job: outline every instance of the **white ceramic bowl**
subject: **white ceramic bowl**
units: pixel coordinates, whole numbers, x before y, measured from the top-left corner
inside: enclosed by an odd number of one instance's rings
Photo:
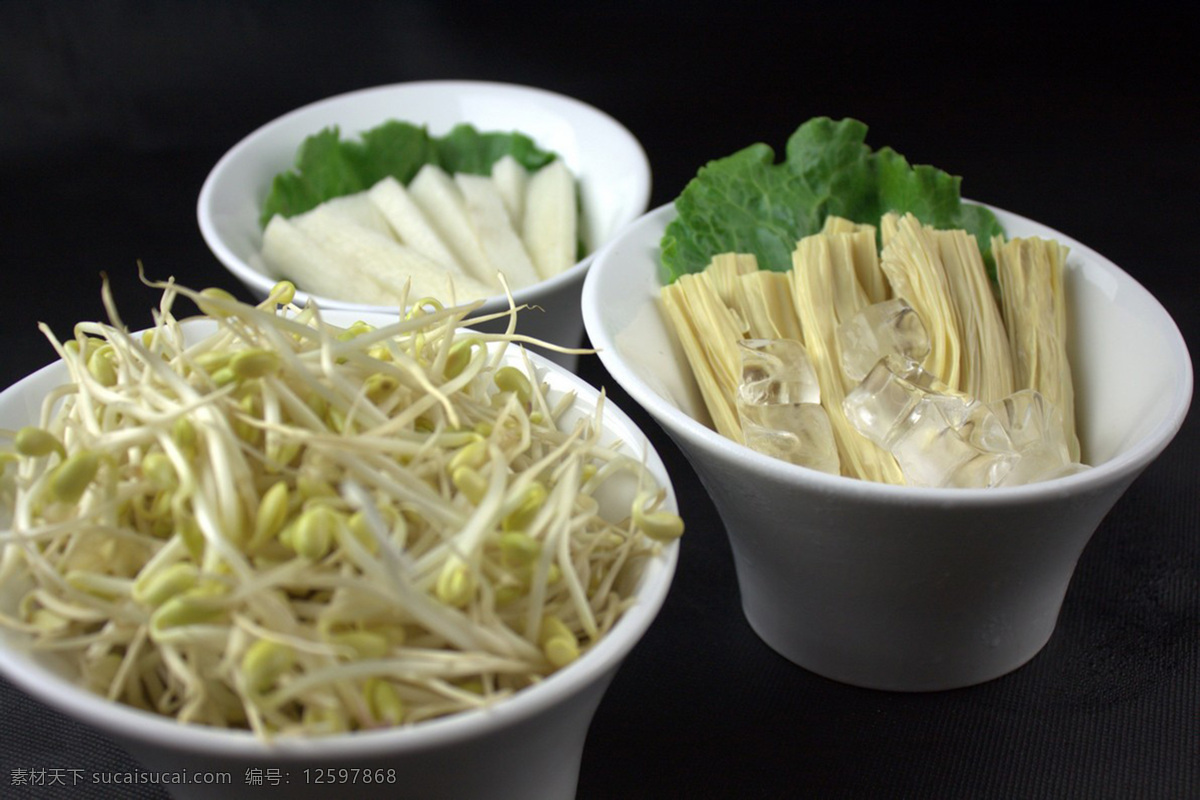
[[[257,257],[263,240],[258,217],[275,175],[293,168],[296,151],[306,137],[335,124],[347,138],[392,119],[426,125],[434,136],[444,134],[459,123],[470,123],[482,131],[520,131],[530,136],[539,146],[559,154],[576,177],[581,198],[584,238],[591,254],[647,209],[652,176],[648,160],[637,138],[612,117],[578,100],[536,88],[479,81],[431,81],[388,85],[341,94],[296,109],[250,133],[223,156],[208,175],[199,196],[197,214],[202,237],[220,262],[261,300],[277,280],[264,272]],[[578,347],[583,330],[578,306],[583,279],[592,260],[590,255],[566,272],[513,293],[517,303],[538,306],[519,317],[519,332],[562,346]],[[321,308],[395,311],[316,296]],[[488,298],[480,314],[508,309],[505,297]],[[573,369],[577,358],[547,352],[547,356]],[[309,296],[301,290],[299,303]]]
[[[228,780],[218,784],[165,785],[178,798],[259,798],[271,785],[247,783],[247,770],[288,782],[281,797],[334,797],[493,799],[574,798],[586,735],[594,713],[619,666],[650,626],[667,595],[679,554],[676,541],[648,561],[636,592],[636,601],[602,640],[577,660],[529,688],[485,710],[472,711],[396,729],[264,744],[249,733],[189,725],[109,701],[73,683],[68,666],[22,648],[20,637],[0,627],[0,670],[12,683],[43,702],[104,732],[128,750],[150,773],[226,775]],[[61,361],[40,370],[0,393],[0,428],[14,429],[37,420],[43,395],[66,379]],[[619,441],[632,458],[643,460],[656,481],[668,491],[665,508],[678,509],[664,463],[636,425],[609,400],[604,402],[604,442]],[[530,357],[549,384],[551,401],[570,391],[578,396],[565,424],[579,417],[594,418],[599,391],[561,367],[531,352]],[[383,324],[386,316],[332,311],[324,313],[327,321],[345,326],[357,319]],[[370,770],[374,782],[328,779],[328,770]],[[11,585],[0,585],[0,611],[11,614],[19,597]],[[628,497],[597,498],[604,502],[632,503],[632,485]],[[505,359],[517,364],[518,349],[511,348]]]
[[[1010,236],[1036,235],[1055,238],[1070,248],[1065,281],[1071,304],[1071,357],[1084,459],[1095,467],[1071,477],[1020,487],[983,490],[896,487],[829,475],[763,456],[714,433],[681,350],[659,313],[658,244],[675,208],[670,204],[647,214],[598,255],[584,286],[583,311],[587,333],[609,373],[667,432],[687,456],[717,506],[731,544],[745,616],[762,639],[793,662],[826,677],[858,686],[895,690],[939,690],[974,684],[1005,674],[1031,659],[1050,638],[1078,557],[1102,519],[1138,474],[1164,449],[1182,424],[1192,396],[1192,366],[1181,334],[1161,305],[1126,273],[1083,244],[1017,215],[994,209]]]

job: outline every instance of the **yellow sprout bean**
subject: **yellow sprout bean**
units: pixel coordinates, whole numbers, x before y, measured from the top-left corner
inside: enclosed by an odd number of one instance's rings
[[[304,470],[297,476],[296,491],[299,496],[307,500],[325,497],[335,497],[337,493],[331,484],[313,470]]]
[[[196,356],[194,360],[195,366],[207,373],[212,374],[228,365],[231,358],[231,353],[227,350],[217,350],[215,351],[207,351]]]
[[[250,544],[251,549],[260,547],[278,534],[285,524],[289,508],[290,493],[287,483],[283,481],[278,481],[269,488],[262,496],[255,517],[254,529]]]
[[[190,515],[184,514],[179,516],[174,520],[175,530],[175,535],[179,536],[193,559],[197,561],[201,560],[207,544],[204,534],[195,518]]]
[[[463,466],[451,472],[451,479],[456,488],[472,503],[478,505],[485,495],[487,490],[487,482],[479,472],[470,467]]]
[[[468,567],[459,560],[452,558],[446,562],[439,574],[435,589],[437,598],[449,606],[459,608],[466,606],[474,596],[475,590],[475,581]]]
[[[16,450],[23,455],[37,457],[56,453],[62,457],[66,455],[64,447],[58,438],[44,429],[33,426],[26,426],[18,430],[14,438],[14,445]]]
[[[291,303],[295,300],[296,289],[295,285],[289,280],[281,280],[274,285],[271,290],[267,300],[268,304],[275,303],[273,304],[286,305]]]
[[[291,647],[281,643],[265,639],[260,639],[250,646],[243,655],[241,662],[241,673],[247,687],[253,692],[262,692],[272,687],[282,675],[291,669],[295,662],[295,652]]]
[[[218,287],[209,287],[199,291],[199,297],[196,302],[200,310],[206,315],[217,318],[223,318],[229,316],[231,312],[221,307],[225,303],[235,303],[236,301],[232,294],[225,290]],[[211,300],[216,302],[206,302]]]
[[[379,542],[373,532],[366,516],[363,512],[357,511],[350,516],[347,521],[347,528],[356,541],[371,555],[376,555],[379,550]]]
[[[574,640],[575,636],[568,626],[564,623],[560,617],[552,614],[548,614],[542,617],[538,640],[542,644],[554,638],[565,638]]]
[[[118,375],[111,346],[106,344],[92,352],[87,359],[87,370],[101,385],[108,387],[116,386],[118,379]]]
[[[330,734],[347,732],[349,728],[349,723],[345,714],[337,709],[313,704],[306,704],[302,716],[302,723],[305,729],[315,734]]]
[[[519,584],[505,584],[498,586],[495,590],[495,599],[497,606],[504,607],[511,604],[527,594],[529,588],[525,585]]]
[[[222,608],[213,604],[211,598],[211,593],[202,589],[194,588],[182,594],[176,595],[162,603],[151,616],[150,625],[152,633],[172,628],[190,625],[210,623],[219,620],[225,613]]]
[[[488,462],[488,443],[480,437],[458,449],[449,462],[449,468],[452,473],[461,467],[478,469]]]
[[[211,374],[211,379],[217,387],[223,387],[237,382],[238,379],[236,373],[229,366],[225,366],[218,369]]]
[[[100,455],[89,451],[84,451],[74,454],[55,468],[50,477],[48,486],[51,497],[61,502],[72,504],[78,501],[96,476],[100,463]]]
[[[456,340],[450,347],[447,356],[443,373],[448,380],[458,377],[470,362],[475,347],[481,343],[476,337],[468,337]]]
[[[260,378],[278,373],[282,365],[282,359],[277,351],[254,348],[239,351],[230,358],[229,367],[239,379],[244,379]]]
[[[545,503],[548,494],[545,486],[540,482],[534,481],[527,489],[520,505],[506,516],[502,521],[502,525],[505,530],[527,530],[534,519]]]
[[[334,645],[349,650],[351,658],[357,660],[377,659],[385,656],[390,651],[390,645],[386,636],[375,632],[360,630],[355,630],[330,635],[329,642]]]
[[[299,556],[316,561],[326,556],[333,546],[339,522],[339,513],[328,506],[318,504],[303,512],[298,519],[292,532],[290,545]]]
[[[444,307],[440,301],[432,297],[424,297],[414,302],[405,316],[408,320],[433,312],[434,313],[443,309]]]
[[[371,346],[367,351],[367,355],[371,358],[383,362],[389,362],[393,360],[392,351],[388,344],[384,343]]]
[[[541,544],[526,533],[515,531],[503,533],[500,539],[501,557],[504,564],[510,567],[522,567],[533,563],[541,554]]]
[[[69,620],[62,616],[54,612],[44,608],[38,608],[30,614],[29,622],[32,626],[45,633],[54,633],[63,630],[69,626]]]
[[[678,538],[684,533],[684,522],[680,516],[668,511],[646,512],[645,506],[650,497],[645,494],[640,494],[633,504],[632,514],[634,525],[638,528],[648,537],[657,541],[670,541]]]
[[[178,477],[170,458],[164,453],[157,451],[148,454],[143,458],[141,466],[142,473],[149,482],[158,489],[167,490],[174,489],[178,484]]]
[[[74,588],[100,598],[112,600],[129,595],[131,582],[127,579],[83,570],[71,570],[65,576],[66,582]]]
[[[199,574],[197,567],[190,562],[178,562],[135,581],[132,593],[133,599],[144,605],[155,608],[161,606],[168,600],[190,590],[196,586]]]
[[[370,678],[366,683],[364,689],[364,698],[372,718],[385,725],[397,725],[402,721],[404,714],[404,705],[399,693],[393,684],[383,679],[377,678]]]
[[[376,373],[367,377],[364,383],[364,393],[371,401],[377,404],[381,402],[393,393],[399,386],[399,381],[393,376],[380,373]]]
[[[261,443],[264,433],[262,429],[245,419],[235,419],[234,424],[234,429],[239,438],[253,446]],[[255,419],[260,419],[262,414],[261,399],[258,395],[247,395],[240,400],[238,404],[239,410],[248,417]]]
[[[180,416],[172,423],[171,437],[176,446],[186,455],[190,457],[195,455],[198,437],[194,426],[188,418]]]
[[[354,322],[335,337],[340,341],[349,341],[357,337],[375,330],[375,327],[363,321],[359,320]]]
[[[550,663],[556,668],[561,668],[574,661],[579,657],[580,653],[577,642],[572,638],[555,637],[548,640],[542,646],[543,652]]]
[[[562,667],[578,658],[580,654],[576,637],[566,624],[558,617],[554,615],[547,615],[542,618],[541,627],[539,633],[539,642],[546,657],[556,668]]]
[[[502,391],[512,391],[522,403],[528,402],[532,396],[532,386],[526,374],[514,366],[506,366],[496,371],[493,380],[496,386]]]

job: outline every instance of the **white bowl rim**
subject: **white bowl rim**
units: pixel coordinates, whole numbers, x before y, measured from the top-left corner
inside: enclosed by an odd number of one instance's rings
[[[0,636],[0,674],[32,697],[117,738],[193,754],[247,760],[360,759],[416,753],[480,737],[535,716],[581,692],[606,672],[617,669],[656,619],[670,589],[679,558],[679,540],[664,544],[647,563],[636,600],[606,634],[577,660],[532,685],[492,705],[398,727],[309,738],[292,737],[263,741],[248,730],[179,723],[175,719],[108,700],[38,664],[23,648],[9,646]],[[571,371],[526,348],[525,354],[539,371],[552,372],[581,398],[603,402],[605,425],[639,435],[642,441],[622,440],[626,447],[637,450],[666,491],[666,508],[678,509],[678,502],[664,462],[636,423],[611,400]],[[62,366],[54,361],[2,391],[6,395],[37,376]],[[331,309],[324,315],[348,315],[352,314],[344,309]]]
[[[1027,485],[981,489],[898,486],[829,474],[769,457],[723,436],[667,401],[638,376],[616,353],[615,343],[601,320],[598,288],[611,262],[610,253],[643,228],[661,227],[676,215],[673,200],[647,212],[596,253],[596,260],[585,280],[582,297],[582,311],[587,335],[601,362],[614,380],[672,436],[678,435],[701,444],[738,469],[771,478],[806,485],[817,491],[847,496],[865,502],[887,503],[901,501],[908,505],[928,507],[963,506],[994,507],[1021,505],[1038,498],[1088,491],[1124,480],[1131,480],[1165,449],[1185,421],[1193,391],[1193,370],[1185,342],[1174,320],[1151,293],[1115,263],[1078,241],[1043,224],[1004,209],[964,198],[964,202],[977,203],[1014,220],[1041,230],[1041,235],[1056,239],[1108,271],[1122,277],[1152,305],[1177,346],[1180,377],[1163,420],[1141,436],[1135,444],[1107,461],[1075,474]]]
[[[447,91],[486,90],[517,95],[537,96],[570,106],[580,112],[606,122],[631,148],[638,162],[640,178],[637,185],[635,207],[644,212],[648,206],[651,194],[652,176],[649,159],[642,144],[620,121],[606,112],[579,99],[538,87],[498,81],[448,79],[402,82],[360,88],[319,99],[293,109],[253,130],[227,150],[211,169],[202,185],[197,204],[197,219],[202,236],[217,259],[239,279],[259,287],[264,293],[270,291],[277,281],[250,267],[230,249],[217,230],[211,208],[214,194],[221,178],[240,153],[295,118],[323,106],[378,94],[387,94],[408,89],[436,88]],[[550,278],[512,292],[516,305],[535,304],[537,300],[579,279],[589,268],[601,246],[594,249],[570,268]],[[297,288],[297,302],[302,303],[310,298],[326,307],[368,312],[390,309],[386,306],[348,302],[314,296]],[[494,295],[485,299],[478,313],[489,313],[506,309],[509,303],[504,295]]]

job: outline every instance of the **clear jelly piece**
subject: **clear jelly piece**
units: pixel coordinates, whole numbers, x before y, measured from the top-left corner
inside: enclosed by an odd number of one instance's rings
[[[908,361],[920,362],[930,353],[930,343],[926,329],[917,313],[902,299],[895,298],[866,306],[849,319],[839,325],[836,332],[843,370],[851,381],[861,381],[881,359],[889,355],[896,355]]]
[[[1003,433],[993,413],[982,403],[946,403],[944,397],[928,396],[917,403],[910,415],[894,434],[890,450],[900,466],[908,485],[937,487],[984,488],[996,485],[1006,477],[1018,459],[1017,453],[1010,448],[991,449],[987,444]]]
[[[1071,461],[1060,411],[1040,393],[1033,390],[1022,390],[990,405],[1007,431],[1020,458],[1014,468],[1003,481],[1003,485],[1019,485],[1047,480],[1081,471],[1088,467]]]
[[[847,394],[843,406],[849,420],[861,433],[890,452],[896,459],[909,486],[953,486],[982,488],[996,484],[1009,473],[1018,457],[1001,420],[989,407],[953,390],[918,365],[897,354],[891,354],[881,359],[860,384]]]
[[[746,339],[738,343],[742,372],[740,395],[750,403],[820,403],[820,390],[816,373],[806,349],[799,341],[788,339]]]
[[[903,357],[892,354],[880,359],[859,384],[847,394],[843,401],[843,409],[851,423],[865,436],[886,449],[890,449],[895,438],[901,434],[918,405],[932,395],[943,416],[953,420],[966,418],[965,397],[953,392],[935,376]]]
[[[752,339],[739,342],[742,370],[742,382],[738,389],[737,406],[745,443],[754,450],[795,464],[836,474],[841,470],[830,421],[826,412],[820,405],[819,383],[807,351],[799,341],[785,339]]]
[[[816,403],[752,404],[739,402],[738,408],[746,445],[756,451],[795,464],[833,474],[840,473],[840,462],[830,420],[824,408]]]

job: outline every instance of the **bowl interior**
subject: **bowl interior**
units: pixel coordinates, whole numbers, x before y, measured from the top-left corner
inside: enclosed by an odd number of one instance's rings
[[[322,758],[357,757],[416,751],[473,736],[523,720],[565,701],[593,683],[607,678],[644,634],[662,606],[673,577],[678,555],[678,542],[663,547],[658,555],[648,560],[634,591],[637,599],[607,635],[577,660],[537,684],[487,709],[426,721],[410,727],[307,740],[276,741],[268,748],[272,757],[312,758],[318,752]],[[167,748],[232,757],[251,757],[268,752],[267,746],[245,731],[224,731],[200,726],[180,725],[166,718],[108,701],[76,685],[71,664],[50,654],[28,652],[20,636],[0,627],[0,672],[23,690],[73,716],[114,733]],[[664,507],[677,511],[678,504],[663,461],[634,422],[608,399],[603,402],[602,444],[620,443],[623,452],[645,464],[653,478],[667,491]],[[576,396],[574,404],[561,419],[566,427],[581,419],[594,419],[601,394],[586,382],[539,355],[511,345],[504,356],[507,363],[520,364],[527,355],[548,388],[551,403],[571,392]],[[50,364],[0,393],[0,428],[15,429],[38,419],[43,396],[66,380],[66,368],[59,362]],[[632,480],[610,480],[596,496],[603,509],[622,509],[614,518],[627,514],[637,488]],[[343,327],[359,319],[382,326],[395,318],[335,310],[324,313],[325,320]],[[12,613],[23,589],[15,581],[0,586],[0,613]],[[197,336],[211,327],[189,324]]]
[[[1107,470],[1121,469],[1124,464],[1143,466],[1163,449],[1182,423],[1192,396],[1191,364],[1183,338],[1164,308],[1129,275],[1083,244],[1042,225],[1006,211],[993,208],[1010,237],[1038,236],[1055,239],[1070,248],[1064,281],[1070,302],[1070,353],[1077,405],[1076,411],[1084,461]],[[600,252],[585,282],[583,304],[585,326],[602,362],[619,384],[669,430],[703,446],[732,452],[765,469],[794,468],[729,442],[711,430],[708,414],[679,344],[659,311],[658,245],[666,224],[676,215],[671,203],[643,216],[616,241]],[[794,473],[824,479],[811,471],[796,467]],[[959,492],[968,490],[925,490]]]
[[[583,212],[584,238],[591,252],[613,238],[620,229],[646,210],[650,192],[650,166],[641,145],[630,132],[610,116],[578,100],[544,90],[508,84],[470,81],[430,81],[383,86],[342,94],[301,107],[259,128],[229,150],[211,171],[202,188],[196,210],[202,235],[217,258],[251,289],[265,295],[275,280],[263,272],[258,257],[262,239],[258,217],[274,176],[291,168],[297,148],[306,137],[335,124],[347,138],[392,119],[426,125],[437,136],[466,121],[482,131],[522,131],[542,147],[559,153],[577,178]],[[361,307],[326,299],[322,307]]]

